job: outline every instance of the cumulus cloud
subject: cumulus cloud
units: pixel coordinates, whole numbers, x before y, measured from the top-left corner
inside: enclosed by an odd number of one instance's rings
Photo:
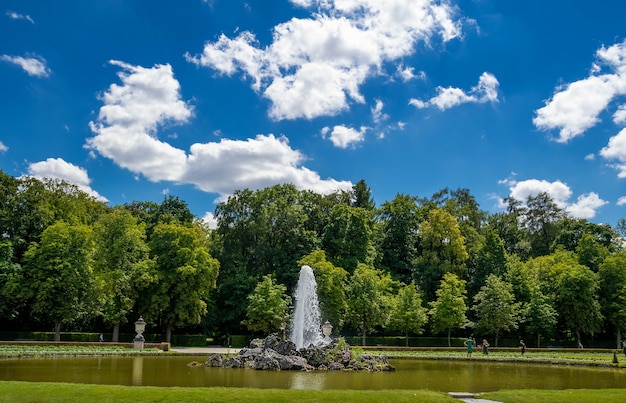
[[[367,127],[362,127],[358,130],[342,125],[336,125],[331,129],[325,126],[322,130],[322,135],[324,138],[328,137],[335,147],[344,148],[344,149],[364,141],[365,134],[367,130]]]
[[[218,224],[217,220],[213,213],[209,212],[206,212],[204,216],[202,217],[202,221],[211,229],[216,229]]]
[[[387,119],[388,119],[388,115],[382,112],[384,105],[384,103],[379,99],[378,98],[375,102],[375,106],[374,106],[370,108],[372,116],[372,121],[373,119],[374,123],[379,123]]]
[[[290,0],[295,5],[311,11],[310,18],[293,18],[273,28],[273,42],[266,46],[260,44],[253,33],[244,30],[233,39],[221,34],[217,41],[206,43],[202,53],[197,55],[186,54],[187,60],[200,66],[208,67],[228,76],[240,73],[251,80],[253,88],[272,103],[268,114],[274,119],[281,120],[335,115],[349,108],[351,102],[364,103],[359,87],[373,75],[378,74],[383,64],[397,60],[412,53],[418,43],[429,43],[436,37],[445,42],[461,36],[461,20],[455,19],[456,9],[444,2],[436,0],[415,1],[411,0],[395,0],[391,3],[378,0]],[[413,70],[403,69],[403,77],[408,79]]]
[[[610,138],[608,145],[600,150],[600,155],[606,159],[614,162],[611,165],[618,170],[618,178],[626,178],[626,128],[624,128],[616,135]]]
[[[51,71],[46,65],[47,61],[43,58],[38,56],[31,57],[11,56],[5,54],[0,56],[0,60],[8,62],[16,65],[20,67],[28,74],[32,76],[41,77],[48,77]]]
[[[465,103],[475,103],[498,102],[498,93],[499,83],[496,77],[492,73],[484,72],[480,77],[477,85],[472,87],[468,93],[459,88],[449,87],[437,87],[438,95],[427,101],[414,98],[409,101],[409,104],[414,106],[420,109],[435,106],[442,111]]]
[[[597,193],[593,192],[580,195],[574,203],[569,201],[573,193],[568,185],[558,180],[553,182],[535,179],[521,181],[507,180],[498,182],[508,186],[510,191],[510,197],[523,202],[529,197],[533,197],[542,192],[548,193],[557,206],[564,209],[571,217],[589,219],[595,217],[597,210],[609,202],[601,199]]]
[[[9,10],[6,14],[8,17],[12,19],[23,20],[29,21],[30,23],[35,24],[34,20],[28,15],[20,14],[16,12],[10,11]]]
[[[104,104],[101,108],[97,120],[90,122],[91,131],[96,135],[87,141],[86,147],[112,160],[120,166],[145,177],[154,182],[164,181],[191,184],[204,191],[219,194],[223,199],[237,189],[257,189],[281,183],[291,183],[301,189],[308,189],[325,194],[340,190],[350,189],[352,185],[349,181],[340,181],[320,178],[319,174],[301,165],[305,157],[298,151],[291,148],[286,138],[260,134],[246,140],[222,139],[218,142],[192,144],[188,152],[157,139],[158,129],[165,124],[179,124],[187,122],[192,117],[192,108],[181,99],[180,86],[170,65],[156,65],[151,68],[130,65],[119,61],[110,62],[123,69],[118,75],[122,84],[114,84],[100,97]]]
[[[8,151],[9,148],[1,141],[0,142],[0,152],[4,153],[4,152]]]
[[[622,205],[626,205],[626,196],[623,196],[619,198],[616,204],[620,206]]]
[[[32,176],[38,178],[60,179],[77,186],[80,189],[100,201],[107,202],[108,200],[90,187],[91,180],[88,176],[87,171],[83,168],[79,167],[60,158],[48,158],[47,160],[29,164],[28,169],[28,173]]]
[[[596,53],[596,61],[592,66],[589,77],[557,87],[552,97],[546,101],[545,106],[535,111],[534,124],[539,130],[559,130],[559,136],[554,140],[558,142],[565,143],[574,138],[581,135],[599,122],[599,114],[604,111],[615,98],[626,94],[626,39],[625,41],[608,47],[602,46]],[[617,121],[623,121],[625,112],[621,106],[613,117]]]

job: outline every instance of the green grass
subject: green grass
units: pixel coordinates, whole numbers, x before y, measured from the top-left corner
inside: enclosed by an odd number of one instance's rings
[[[587,389],[577,390],[572,389],[564,390],[544,390],[529,389],[525,390],[510,390],[491,392],[480,394],[480,398],[509,403],[523,403],[527,402],[540,403],[554,403],[565,402],[588,403],[595,403],[599,402],[606,403],[620,403],[625,401],[626,397],[626,389],[607,389],[591,390]]]
[[[28,358],[58,356],[76,356],[113,355],[117,356],[136,355],[150,355],[161,354],[160,350],[151,348],[149,349],[136,350],[118,346],[57,346],[23,345],[0,345],[0,358]]]
[[[170,387],[143,387],[57,383],[0,382],[0,402],[149,402],[196,402],[200,401],[221,402],[379,402],[460,402],[441,392],[399,390],[377,391],[343,390],[290,390],[235,388],[192,388]]]
[[[472,360],[482,361],[505,362],[539,363],[546,364],[571,365],[604,366],[626,368],[626,357],[620,352],[617,356],[619,363],[614,365],[613,360],[613,351],[607,351],[603,352],[579,350],[546,350],[548,349],[529,352],[522,356],[519,352],[513,351],[492,351],[487,355],[483,355],[480,351],[473,354]],[[433,359],[434,360],[466,360],[465,349],[458,349],[458,351],[424,350],[402,351],[369,351],[365,354],[379,355],[384,354],[391,358]]]

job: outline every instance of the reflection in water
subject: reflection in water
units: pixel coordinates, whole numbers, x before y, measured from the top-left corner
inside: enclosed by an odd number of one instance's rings
[[[142,386],[143,368],[143,357],[133,357],[132,368],[132,385],[135,386]]]
[[[39,382],[60,382],[151,386],[234,387],[320,390],[325,389],[427,389],[439,391],[458,391],[477,392],[504,389],[516,389],[617,388],[626,384],[626,369],[599,368],[468,361],[438,361],[392,360],[391,364],[398,368],[396,372],[371,373],[350,371],[328,372],[270,371],[258,371],[247,369],[208,368],[187,366],[192,361],[203,361],[205,357],[175,356],[145,356],[141,357],[101,357],[26,359],[0,359],[0,380],[13,380]]]

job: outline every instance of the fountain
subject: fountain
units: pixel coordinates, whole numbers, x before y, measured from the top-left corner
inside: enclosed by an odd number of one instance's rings
[[[321,331],[321,324],[319,306],[317,295],[317,285],[312,268],[306,265],[301,267],[299,278],[295,294],[295,308],[290,339],[299,348],[305,348],[311,345],[317,346],[327,344]]]

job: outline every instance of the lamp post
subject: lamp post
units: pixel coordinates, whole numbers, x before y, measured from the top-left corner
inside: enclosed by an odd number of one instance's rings
[[[137,334],[134,338],[133,341],[133,348],[136,349],[143,349],[144,347],[145,337],[144,339],[143,332],[144,332],[146,327],[146,323],[141,316],[135,323],[135,330]]]
[[[330,321],[325,321],[325,322],[322,326],[322,331],[326,341],[329,342],[330,340],[330,336],[332,332],[333,326],[328,322]]]

